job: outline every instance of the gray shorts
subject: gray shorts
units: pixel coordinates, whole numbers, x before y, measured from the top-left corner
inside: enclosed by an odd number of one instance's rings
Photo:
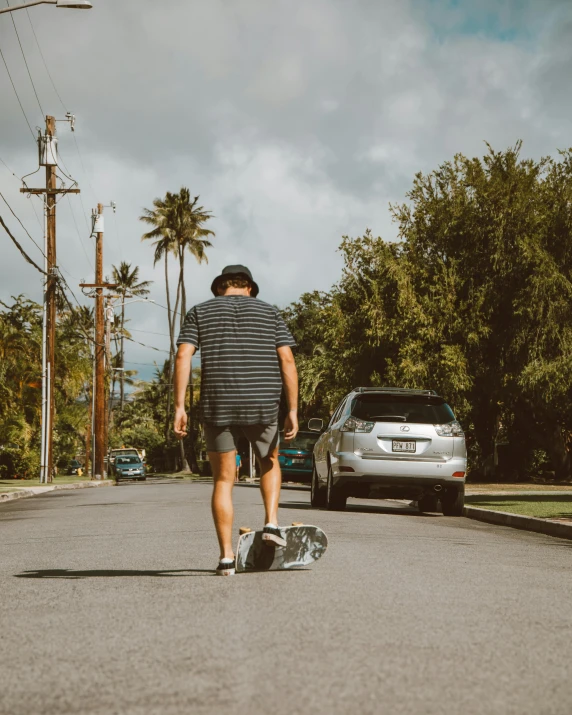
[[[220,453],[236,451],[240,436],[244,436],[250,443],[257,458],[262,459],[271,455],[278,443],[278,423],[267,425],[234,425],[224,426],[204,425],[204,431],[207,451]]]

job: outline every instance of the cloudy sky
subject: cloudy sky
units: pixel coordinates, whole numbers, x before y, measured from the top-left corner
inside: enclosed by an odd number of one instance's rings
[[[31,128],[43,125],[42,111],[62,119],[68,109],[77,116],[75,140],[65,123],[58,124],[60,155],[82,190],[81,197],[66,198],[58,205],[58,250],[60,267],[77,296],[81,279],[93,280],[93,246],[88,217],[96,203],[117,202],[117,214],[106,208],[105,272],[123,259],[140,267],[143,279],[155,281],[151,297],[165,305],[162,266],[153,267],[151,246],[140,242],[143,227],[137,216],[157,197],[186,185],[216,217],[211,226],[216,233],[207,266],[188,263],[187,278],[191,303],[208,299],[210,282],[226,263],[247,263],[260,285],[262,299],[284,306],[309,289],[327,289],[339,278],[341,263],[336,250],[342,235],[358,236],[367,228],[391,241],[397,235],[388,213],[388,203],[402,201],[416,171],[428,171],[457,153],[482,155],[485,140],[500,150],[522,138],[524,155],[538,158],[572,145],[572,3],[567,0],[95,0],[89,12],[59,9],[47,5],[0,16],[0,46]],[[37,148],[0,57],[0,190],[34,238],[42,244],[41,204],[20,194],[18,178],[37,169]],[[0,300],[21,293],[41,299],[41,276],[26,264],[5,235],[1,237]],[[128,311],[133,338],[163,350],[167,347],[166,312],[158,306],[134,304]],[[127,358],[145,379],[165,354],[130,343]],[[0,199],[0,214],[34,258],[42,257]],[[14,29],[13,17],[39,100],[35,96]],[[27,179],[29,186],[43,184],[42,172]],[[33,29],[56,88],[47,75]]]

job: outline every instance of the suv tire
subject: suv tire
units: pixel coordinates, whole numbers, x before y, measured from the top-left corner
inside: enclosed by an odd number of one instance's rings
[[[340,488],[333,485],[333,478],[331,465],[328,468],[328,476],[326,498],[326,509],[330,511],[344,511],[346,507],[347,496]]]
[[[325,506],[326,500],[326,490],[320,487],[319,482],[317,471],[315,464],[313,466],[311,486],[311,506],[315,508],[319,508]]]
[[[444,493],[440,495],[441,506],[443,515],[446,516],[462,516],[464,507],[464,497],[465,491],[463,485],[461,488],[448,490]]]

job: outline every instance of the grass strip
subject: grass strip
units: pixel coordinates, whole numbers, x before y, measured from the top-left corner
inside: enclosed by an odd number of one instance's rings
[[[565,495],[543,496],[527,495],[512,499],[505,496],[496,498],[488,496],[482,500],[467,502],[467,506],[517,514],[536,518],[567,519],[572,519],[572,496]]]

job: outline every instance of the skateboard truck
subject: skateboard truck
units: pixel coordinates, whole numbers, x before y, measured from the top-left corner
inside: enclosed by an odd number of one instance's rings
[[[240,527],[239,530],[239,535],[243,535],[251,532],[253,530],[249,527]],[[304,526],[304,522],[292,522],[291,526]]]

